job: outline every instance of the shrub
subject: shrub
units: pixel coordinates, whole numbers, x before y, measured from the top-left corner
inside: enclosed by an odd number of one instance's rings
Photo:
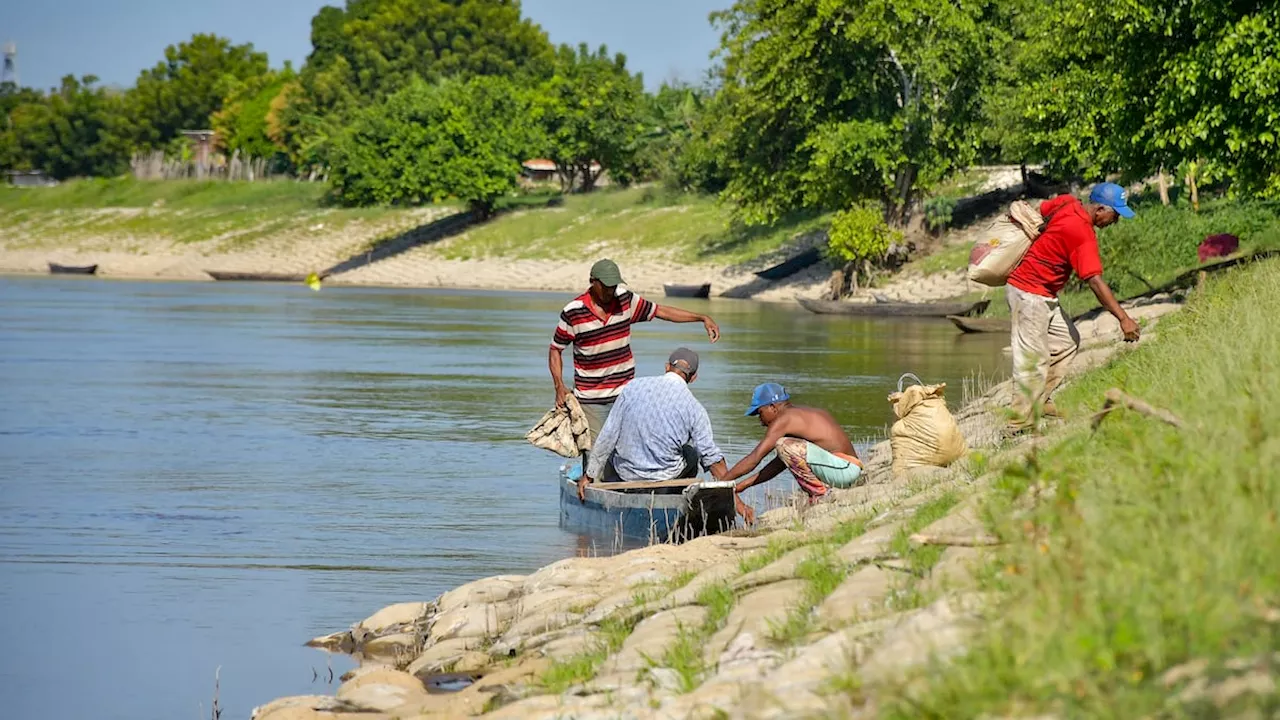
[[[901,231],[892,229],[886,224],[880,211],[872,206],[859,205],[836,214],[833,218],[828,237],[828,255],[843,262],[881,261],[892,245],[903,240]]]

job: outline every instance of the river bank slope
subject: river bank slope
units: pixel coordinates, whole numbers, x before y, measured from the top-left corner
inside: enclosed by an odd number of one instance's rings
[[[1080,323],[1085,345],[1058,403],[1067,420],[1046,422],[1039,436],[1004,440],[999,431],[1014,388],[1004,382],[955,414],[974,452],[954,467],[892,477],[887,442],[874,447],[867,460],[869,482],[817,506],[789,506],[766,513],[756,529],[600,558],[570,558],[523,576],[489,577],[421,602],[398,604],[312,644],[359,654],[363,666],[347,675],[335,695],[285,698],[257,709],[257,720],[393,717],[613,718],[764,717],[1074,716],[1227,713],[1275,706],[1273,643],[1280,607],[1275,536],[1280,489],[1272,480],[1280,415],[1264,400],[1280,369],[1265,360],[1280,351],[1267,319],[1280,311],[1280,262],[1266,261],[1210,279],[1190,297],[1186,311],[1161,319],[1184,303],[1180,295],[1159,295],[1129,309],[1145,326],[1144,340],[1133,350],[1122,347],[1114,320],[1100,317]],[[1167,412],[1153,412],[1136,402],[1097,418],[1111,387]],[[443,680],[467,686],[458,693],[429,692]]]
[[[817,292],[828,272],[822,262],[778,283],[760,280],[753,273],[812,247],[823,239],[826,215],[795,216],[770,228],[736,228],[727,223],[727,212],[712,199],[641,188],[562,197],[545,195],[511,199],[496,217],[478,223],[461,206],[445,204],[415,208],[346,208],[325,206],[323,186],[290,182],[243,184],[200,182],[145,183],[128,180],[75,181],[55,188],[0,188],[0,272],[45,273],[49,262],[70,265],[96,264],[103,277],[209,280],[208,270],[301,275],[315,272],[334,284],[566,291],[580,290],[592,261],[607,255],[619,261],[630,285],[641,292],[660,293],[664,283],[699,284],[711,281],[713,294],[772,299]]]

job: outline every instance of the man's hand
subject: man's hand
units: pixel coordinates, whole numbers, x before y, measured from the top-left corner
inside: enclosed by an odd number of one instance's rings
[[[1125,342],[1135,342],[1139,340],[1140,336],[1140,329],[1137,323],[1130,317],[1127,316],[1120,321],[1120,329],[1123,334]]]
[[[580,502],[585,503],[585,488],[593,481],[590,477],[583,475],[577,482],[577,494],[580,500]]]
[[[755,512],[753,508],[743,503],[739,496],[735,493],[735,509],[737,513],[743,517],[745,525],[749,527],[755,524]]]
[[[714,343],[718,341],[720,334],[718,326],[713,319],[704,315],[701,318],[711,343]]]
[[[557,407],[565,407],[567,398],[571,395],[571,390],[564,385],[560,385],[555,388],[555,403]]]

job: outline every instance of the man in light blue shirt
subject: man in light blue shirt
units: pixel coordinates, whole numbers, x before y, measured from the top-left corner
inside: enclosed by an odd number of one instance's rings
[[[682,347],[670,354],[664,375],[636,379],[625,385],[591,450],[588,464],[578,482],[578,496],[584,500],[586,486],[596,478],[606,481],[660,481],[696,477],[699,464],[718,479],[728,471],[723,454],[715,444],[708,414],[687,387],[697,376],[699,357],[694,351]]]

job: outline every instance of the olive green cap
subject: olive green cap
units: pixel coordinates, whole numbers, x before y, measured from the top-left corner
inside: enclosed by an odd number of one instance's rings
[[[603,285],[611,287],[624,283],[617,265],[615,262],[609,259],[602,259],[593,264],[590,273],[590,279],[599,280]]]

